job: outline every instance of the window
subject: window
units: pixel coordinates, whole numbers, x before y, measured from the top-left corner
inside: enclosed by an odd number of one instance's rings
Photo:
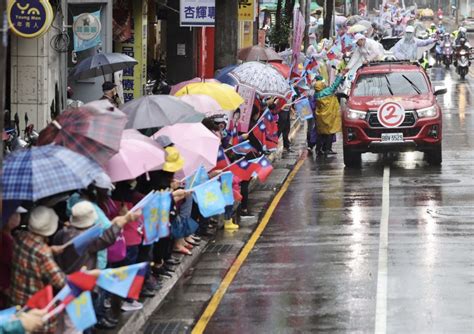
[[[387,73],[367,74],[359,76],[353,91],[353,96],[375,96],[408,95],[414,95],[425,94],[429,92],[428,84],[426,78],[421,72],[415,71],[410,71],[406,72],[393,72]]]

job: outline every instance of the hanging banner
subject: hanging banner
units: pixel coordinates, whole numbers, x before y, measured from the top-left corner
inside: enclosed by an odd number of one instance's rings
[[[305,21],[303,16],[298,8],[294,8],[293,19],[293,28],[292,51],[292,68],[296,68],[297,64],[297,60],[300,52],[303,39],[305,25]]]
[[[180,27],[191,27],[196,26],[200,27],[205,26],[214,26],[215,22],[215,0],[180,0]]]
[[[26,38],[36,38],[42,36],[51,26],[54,15],[53,10],[48,0],[11,0],[8,5],[7,12],[8,23],[12,32],[21,37]]]
[[[244,99],[244,103],[240,106],[241,116],[239,120],[238,127],[241,132],[248,132],[252,113],[254,98],[255,100],[255,89],[251,87],[243,85],[238,85],[237,91],[242,97]]]
[[[254,0],[239,0],[238,3],[238,20],[241,21],[254,21],[254,11],[255,7]]]
[[[92,13],[84,13],[73,17],[73,29],[74,49],[76,52],[83,51],[95,47],[101,43],[100,33],[101,31],[101,26],[100,17],[101,13],[100,10]]]

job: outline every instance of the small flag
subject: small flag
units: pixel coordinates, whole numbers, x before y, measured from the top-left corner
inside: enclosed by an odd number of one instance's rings
[[[128,298],[132,298],[133,299],[138,300],[144,283],[146,272],[147,274],[148,266],[144,266],[138,269],[138,271],[134,278],[128,293]]]
[[[84,291],[76,298],[69,303],[66,307],[66,311],[76,329],[81,332],[91,327],[97,323],[97,319],[95,313],[93,305],[90,291]]]
[[[252,152],[256,152],[255,148],[252,146],[248,140],[245,141],[240,143],[230,148],[235,154],[240,155],[247,155],[247,154]]]
[[[251,179],[254,170],[247,160],[243,159],[242,160],[238,162],[233,164],[229,167],[229,171],[230,171],[237,177],[241,180],[243,181],[247,181]]]
[[[226,168],[230,163],[228,158],[222,146],[220,146],[218,152],[216,165],[215,169],[218,170],[222,170]]]
[[[267,135],[272,135],[278,132],[278,125],[277,123],[278,119],[278,115],[273,115],[270,110],[266,109],[268,110],[262,115],[263,120],[265,124],[267,137],[269,136]]]
[[[194,187],[193,197],[198,206],[202,216],[206,218],[223,213],[224,213],[226,204],[220,187],[220,183],[216,180],[212,180],[195,188]]]
[[[307,120],[313,118],[313,114],[310,103],[308,98],[304,98],[299,101],[295,103],[295,109],[298,115],[301,120]]]
[[[226,206],[233,205],[234,203],[233,186],[233,174],[230,172],[226,172],[220,175],[221,188],[222,192],[226,205]]]
[[[33,308],[42,309],[46,307],[50,302],[53,298],[53,289],[51,285],[48,285],[42,289],[38,291],[32,296],[29,299],[26,304],[26,306],[33,309]]]
[[[146,204],[142,210],[144,219],[144,225],[143,223],[144,233],[144,237],[143,244],[148,245],[152,244],[159,239],[158,227],[159,219],[159,213],[160,215],[158,204],[159,206],[159,201],[158,197],[159,195],[155,192],[153,199]]]
[[[276,151],[278,147],[279,142],[279,138],[277,133],[271,135],[267,135],[266,140],[266,142],[267,150],[271,152]]]
[[[17,308],[15,307],[11,307],[7,309],[5,309],[0,311],[0,325],[10,322],[13,318],[17,311]]]
[[[80,289],[82,293],[82,291],[91,291],[95,288],[97,279],[98,278],[94,276],[83,272],[76,272],[69,275],[67,275],[67,282],[72,291],[75,288]]]
[[[159,195],[157,199],[159,202],[159,207],[158,232],[158,238],[167,238],[170,234],[170,212],[172,200],[171,196],[171,192],[163,192],[158,193]]]
[[[230,135],[230,144],[232,145],[236,145],[241,141],[241,137],[238,134],[237,128],[235,126],[235,128],[231,130]]]
[[[190,189],[195,187],[209,180],[208,174],[206,170],[203,165],[200,165],[194,174],[186,178],[186,184],[185,189]]]
[[[266,148],[266,140],[265,142],[266,136],[266,127],[263,121],[263,119],[261,119],[253,129],[252,132],[255,137],[260,143],[261,144],[263,149],[265,150]]]
[[[68,244],[72,244],[76,251],[81,257],[87,249],[90,244],[101,236],[103,231],[102,227],[99,225],[94,225],[94,226],[90,228],[78,235],[68,242]]]
[[[251,163],[255,165],[255,169],[254,174],[255,172],[261,182],[265,182],[268,177],[272,172],[273,171],[273,167],[270,162],[266,157],[262,155],[260,158],[255,159],[248,161]]]
[[[119,296],[123,298],[128,298],[131,290],[134,295],[136,287],[132,290],[131,289],[135,282],[135,278],[140,270],[140,269],[147,268],[148,263],[146,262],[136,264],[117,268],[109,269],[102,270],[97,281],[97,285],[103,289]]]

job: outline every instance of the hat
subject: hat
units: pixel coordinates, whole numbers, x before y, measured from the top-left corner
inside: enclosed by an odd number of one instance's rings
[[[408,33],[414,33],[414,27],[409,25],[409,26],[406,27],[405,32]]]
[[[320,91],[324,89],[325,87],[326,89],[326,85],[324,81],[323,80],[319,80],[315,83],[314,87],[316,91]]]
[[[93,183],[97,188],[105,189],[109,190],[113,190],[115,188],[108,174],[104,173],[100,173],[94,178]]]
[[[161,135],[156,138],[157,143],[163,148],[165,148],[174,144],[169,137],[165,135]]]
[[[103,92],[109,91],[116,87],[117,87],[117,85],[109,81],[107,81],[102,84],[102,88]]]
[[[358,33],[354,36],[355,42],[356,42],[362,39],[366,39],[366,36],[360,33]]]
[[[46,237],[53,235],[56,231],[58,227],[58,223],[59,219],[57,215],[53,209],[43,206],[39,206],[31,211],[28,223],[28,227],[29,231],[35,234]]]
[[[95,223],[98,218],[98,216],[94,207],[91,202],[87,201],[81,201],[73,206],[71,210],[72,214],[70,218],[70,222],[72,226],[81,229],[89,228]]]
[[[173,173],[178,171],[182,169],[184,165],[184,160],[181,156],[179,152],[175,147],[170,146],[165,148],[166,153],[167,153],[166,157],[166,161],[163,166],[163,170],[167,172],[171,172]]]

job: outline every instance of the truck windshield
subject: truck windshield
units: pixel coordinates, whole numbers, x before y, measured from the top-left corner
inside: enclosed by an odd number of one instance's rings
[[[425,94],[429,92],[429,89],[426,80],[420,72],[411,71],[413,72],[397,72],[387,73],[367,74],[359,76],[354,88],[353,96],[381,96],[404,95],[412,95]]]

